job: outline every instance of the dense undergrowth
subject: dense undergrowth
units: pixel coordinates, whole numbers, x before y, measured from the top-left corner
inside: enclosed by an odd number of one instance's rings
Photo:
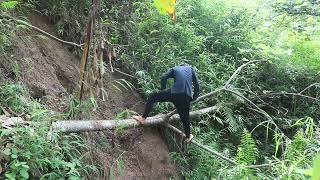
[[[117,1],[102,2],[97,33],[114,44],[119,57],[116,66],[138,77],[138,84],[145,97],[159,88],[159,77],[171,67],[186,62],[195,67],[200,78],[202,94],[207,93],[223,85],[238,66],[250,60],[266,60],[267,62],[252,65],[243,70],[232,85],[233,90],[245,97],[269,114],[277,127],[260,114],[244,99],[225,92],[220,93],[213,97],[197,104],[193,108],[197,108],[216,105],[220,110],[213,115],[207,115],[193,121],[193,132],[199,141],[236,160],[240,165],[234,166],[215,158],[208,158],[208,154],[191,145],[185,150],[179,145],[179,140],[167,130],[164,130],[165,137],[173,150],[172,157],[181,167],[181,173],[187,179],[309,179],[311,174],[308,169],[312,168],[315,157],[320,150],[319,123],[320,108],[319,97],[320,55],[318,50],[320,41],[319,17],[306,14],[292,15],[277,11],[281,5],[274,0],[252,8],[244,6],[233,6],[228,1],[198,1],[194,0],[178,1],[177,8],[177,23],[172,22],[168,17],[159,14],[151,1]],[[90,7],[90,2],[78,3],[71,1],[49,1],[28,2],[45,15],[49,16],[56,25],[56,31],[62,37],[77,42],[82,41],[83,32]],[[246,165],[269,163],[276,163],[269,167],[254,169],[247,168]],[[159,113],[173,108],[170,104],[156,106]]]
[[[29,93],[23,85],[19,82],[21,71],[18,65],[10,55],[14,44],[14,39],[18,30],[24,30],[27,28],[6,19],[0,19],[0,46],[1,60],[7,61],[6,64],[10,64],[12,73],[6,76],[7,72],[0,72],[0,114],[1,118],[0,139],[0,179],[79,179],[90,176],[98,171],[96,166],[90,164],[86,154],[89,150],[85,141],[81,136],[74,134],[63,135],[56,133],[52,133],[50,129],[51,122],[58,119],[66,119],[80,113],[78,112],[85,109],[79,107],[79,103],[71,97],[69,109],[66,113],[60,113],[49,111],[47,107],[38,101],[40,100],[32,99]],[[4,118],[9,108],[14,114],[10,116],[25,115],[21,116],[26,123],[20,124],[12,124],[7,128],[2,127],[2,123],[10,123],[8,118]],[[0,13],[6,13],[12,11],[17,6],[19,6],[17,2],[10,1],[10,2],[0,4]],[[81,106],[90,107],[91,103],[85,103]],[[24,9],[26,7],[19,7]]]
[[[10,107],[15,113],[24,113],[30,115],[30,120],[28,124],[17,124],[10,128],[0,128],[1,153],[0,160],[1,179],[79,179],[82,177],[89,176],[96,170],[95,166],[85,163],[85,152],[89,150],[84,140],[79,135],[71,134],[62,136],[56,133],[51,133],[50,129],[51,121],[58,119],[63,119],[70,115],[66,114],[53,114],[37,101],[31,99],[29,94],[21,85],[7,82],[0,85],[0,107]]]

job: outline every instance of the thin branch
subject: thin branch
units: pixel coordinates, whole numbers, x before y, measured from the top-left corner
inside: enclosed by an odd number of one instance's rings
[[[244,166],[247,168],[268,168],[274,166],[274,165],[282,163],[283,162],[273,162],[269,164],[264,164],[256,165]]]
[[[225,82],[224,88],[228,88],[232,82],[238,75],[244,67],[248,66],[250,64],[260,62],[265,62],[265,60],[253,60],[255,61],[250,61],[244,64],[237,68],[237,69],[232,75],[226,83]]]
[[[193,104],[198,102],[215,94],[216,94],[224,89],[229,87],[232,82],[238,75],[244,67],[248,66],[249,64],[261,62],[268,62],[265,60],[253,60],[255,61],[250,61],[244,64],[237,68],[237,70],[235,71],[224,85],[223,87],[220,87],[209,93],[205,94],[201,96],[196,100],[190,103],[192,103]],[[177,112],[177,110],[170,111],[172,112],[167,113],[167,118],[171,117],[171,116]]]
[[[264,97],[270,95],[289,95],[302,97],[315,101],[320,102],[320,99],[315,98],[310,96],[299,94],[301,93],[267,93],[269,94],[265,94],[258,96],[260,97]]]
[[[301,94],[307,90],[314,86],[320,85],[320,83],[314,83],[310,85],[304,89],[300,92],[297,94]]]
[[[195,140],[193,140],[195,139],[191,140],[191,144],[192,143],[197,146],[213,155],[218,157],[234,165],[238,164],[234,161],[226,157],[215,151],[204,145],[203,145]],[[185,134],[177,128],[167,123],[164,124],[164,125],[178,134],[183,137],[185,137]]]
[[[74,43],[75,42],[71,42],[65,41],[56,37],[41,29],[26,22],[15,18],[8,15],[2,14],[0,15],[5,18],[10,19],[20,24],[26,25],[27,26],[41,33],[46,36],[55,40],[62,43],[74,46],[80,48],[82,47],[82,45]]]
[[[246,101],[258,110],[257,112],[258,112],[265,116],[277,129],[278,130],[280,131],[282,135],[288,139],[289,139],[282,131],[279,127],[273,120],[270,115],[260,108],[255,104],[251,101],[242,95],[237,92],[233,91],[229,89],[223,89],[226,91],[236,95],[239,97],[240,97]]]
[[[258,107],[258,106],[248,99],[241,94],[239,93],[226,88],[222,89],[224,90],[238,96],[239,97],[240,97],[246,101],[258,110],[258,112],[259,112],[264,115],[267,119],[272,119],[270,115],[268,115],[265,111]]]
[[[284,115],[284,116],[288,116],[286,114],[274,107],[268,103],[264,101],[256,94],[251,91],[245,89],[237,88],[232,88],[236,90],[244,91],[251,94],[265,105],[275,110],[278,114],[280,113]],[[255,111],[257,110],[253,109],[251,109]],[[249,86],[248,88],[250,89]]]
[[[124,47],[128,47],[129,45],[113,44],[112,43],[105,39],[104,40],[108,45],[113,46],[122,47],[120,46]]]
[[[214,156],[215,156],[228,162],[233,165],[239,165],[236,162],[226,157],[212,149],[207,146],[204,145],[200,143],[194,139],[193,140],[192,138],[191,143],[206,151]],[[277,164],[282,163],[280,162],[273,162],[269,164],[252,165],[246,166],[243,167],[248,168],[253,168],[251,169],[258,168],[264,168],[271,167]],[[165,123],[164,126],[170,129],[182,137],[185,137],[185,135],[182,131],[177,128],[173,126],[168,123]]]
[[[138,78],[134,76],[121,71],[118,69],[114,68],[114,72],[115,71],[123,75],[127,76],[131,78],[137,79]]]

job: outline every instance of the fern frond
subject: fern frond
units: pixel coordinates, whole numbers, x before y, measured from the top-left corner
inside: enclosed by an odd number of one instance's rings
[[[241,143],[238,148],[237,157],[237,161],[240,163],[249,165],[254,163],[256,161],[258,153],[255,142],[250,133],[245,129],[241,137]]]
[[[230,132],[234,133],[241,132],[244,127],[243,118],[240,116],[234,114],[232,109],[231,109],[227,107],[223,107],[220,112],[222,112],[221,113],[225,119],[226,123],[230,124],[228,128]]]

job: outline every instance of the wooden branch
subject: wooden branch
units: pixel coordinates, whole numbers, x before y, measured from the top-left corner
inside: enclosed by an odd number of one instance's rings
[[[297,96],[309,99],[315,101],[320,102],[320,99],[319,99],[309,96],[298,93],[270,93],[266,94],[260,95],[260,97],[265,97],[269,95],[288,95]]]
[[[238,96],[239,97],[240,97],[246,101],[258,110],[256,111],[258,112],[265,116],[268,120],[270,122],[275,126],[278,131],[280,131],[284,138],[285,137],[287,139],[289,139],[283,132],[276,123],[275,123],[270,115],[260,108],[255,104],[251,101],[242,95],[236,92],[229,89],[223,89],[226,91]]]
[[[119,47],[123,46],[124,47],[128,47],[129,45],[113,44],[107,40],[105,39],[104,38],[104,42],[109,45],[115,47]]]
[[[244,64],[237,68],[237,69],[231,76],[225,84],[224,82],[224,86],[220,87],[209,93],[205,94],[201,96],[196,100],[190,103],[192,103],[193,104],[198,102],[213,95],[218,93],[219,92],[229,87],[232,82],[238,75],[244,67],[248,66],[249,64],[261,62],[268,62],[265,60],[253,60],[255,61],[250,61]],[[171,117],[171,116],[177,112],[177,110],[170,111],[172,112],[167,113],[167,118]]]
[[[233,165],[239,165],[236,162],[226,157],[212,149],[209,148],[209,147],[202,144],[198,142],[194,139],[190,141],[192,142],[191,143],[206,151],[214,156],[215,156],[228,162]],[[253,169],[258,168],[265,168],[272,167],[272,166],[280,163],[282,162],[272,162],[274,163],[266,164],[252,165],[244,166],[245,168],[249,168]],[[176,133],[183,137],[185,137],[185,135],[182,131],[177,128],[173,126],[168,123],[165,123],[164,126],[170,129]]]
[[[248,99],[241,94],[232,90],[225,88],[226,89],[222,89],[233,94],[243,99],[249,103],[251,105],[257,109],[258,111],[259,112],[263,115],[268,119],[270,120],[270,119],[272,120],[271,116],[265,112],[265,111],[258,107],[258,106]]]
[[[300,92],[297,94],[301,94],[307,90],[314,86],[320,86],[320,83],[314,83],[310,85],[304,89]]]
[[[237,68],[237,69],[232,75],[226,83],[224,84],[224,88],[228,88],[232,82],[238,75],[244,67],[248,66],[250,64],[260,62],[265,62],[265,60],[253,60],[255,61],[250,61],[244,64]]]
[[[121,74],[129,77],[135,79],[136,79],[138,78],[134,76],[121,71],[119,69],[115,68],[114,67],[114,71],[115,71]]]
[[[226,157],[215,151],[204,145],[203,145],[195,140],[193,140],[195,139],[191,140],[191,143],[197,146],[213,155],[218,157],[234,165],[238,164],[234,161]],[[164,125],[175,132],[176,133],[183,137],[185,137],[185,134],[181,131],[175,127],[167,123],[164,124]]]
[[[57,41],[62,43],[74,46],[80,48],[82,47],[82,45],[74,43],[75,42],[71,42],[65,41],[56,37],[41,29],[26,22],[15,18],[8,15],[2,14],[0,15],[5,18],[10,19],[20,24],[22,24],[29,27],[29,28],[33,28],[32,29],[37,31],[44,35]]]
[[[127,128],[129,128],[141,126],[136,120],[132,119],[125,119],[121,120],[73,120],[61,121],[57,121],[52,124],[53,128],[54,131],[69,132],[77,132],[96,131],[108,129]],[[149,117],[147,118],[144,125],[146,126],[153,125],[165,122],[165,117],[167,116],[162,114],[157,116]],[[216,112],[215,111],[219,108],[215,106],[207,108],[191,112],[190,113],[190,117],[193,118],[198,117],[204,114]],[[169,121],[172,121],[180,119],[179,115],[177,114],[176,114],[171,117],[170,117]]]
[[[254,168],[252,169],[257,168],[269,168],[277,164],[283,163],[281,162],[273,162],[269,164],[262,164],[256,165],[244,166],[247,168]]]

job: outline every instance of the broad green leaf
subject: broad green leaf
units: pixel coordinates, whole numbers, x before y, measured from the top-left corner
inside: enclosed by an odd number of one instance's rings
[[[164,14],[168,13],[170,15],[171,19],[175,21],[176,20],[175,11],[176,0],[154,0],[154,3],[160,14]]]
[[[24,178],[28,179],[29,177],[29,175],[26,169],[21,169],[20,171],[20,175]]]
[[[320,178],[320,154],[318,154],[315,159],[314,161],[313,168],[312,176],[312,180],[319,180]]]
[[[11,158],[15,158],[14,159],[18,157],[16,154],[12,154],[11,157]]]
[[[5,1],[7,2],[2,2],[0,3],[0,7],[6,9],[11,9],[15,8],[18,3],[18,1]]]
[[[5,176],[6,177],[11,180],[11,179],[15,179],[16,178],[16,174],[12,173],[6,173]]]
[[[11,153],[10,149],[6,148],[3,152],[3,154],[7,155],[8,157]]]

